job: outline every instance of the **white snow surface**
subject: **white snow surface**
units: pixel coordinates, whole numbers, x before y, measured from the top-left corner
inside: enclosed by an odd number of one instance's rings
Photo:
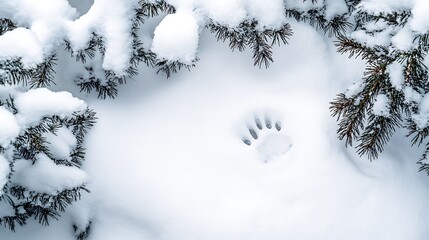
[[[70,189],[81,186],[83,184],[88,181],[87,174],[82,170],[78,168],[55,164],[49,157],[44,154],[39,154],[35,156],[37,160],[34,165],[33,165],[31,160],[17,160],[14,165],[15,172],[12,176],[12,182],[25,187],[32,191],[41,192],[39,193],[55,194],[66,189]]]
[[[268,71],[254,68],[249,53],[231,53],[226,44],[219,43],[206,33],[201,36],[200,61],[195,69],[174,76],[172,81],[163,81],[159,76],[150,81],[152,71],[146,71],[146,77],[124,87],[120,97],[109,105],[97,100],[89,102],[99,114],[100,119],[88,139],[88,159],[84,167],[92,179],[91,193],[87,201],[93,206],[93,239],[244,239],[380,239],[425,239],[429,234],[426,224],[429,211],[424,205],[429,198],[428,178],[422,173],[418,173],[415,162],[419,157],[416,151],[403,144],[401,136],[393,141],[377,161],[371,162],[364,158],[359,158],[336,139],[336,120],[329,115],[329,102],[350,83],[362,74],[362,64],[336,55],[334,48],[323,45],[323,38],[310,28],[296,23],[293,27],[296,33],[289,46],[276,49],[274,56],[276,60]],[[294,142],[288,151],[275,157],[266,164],[261,163],[257,144],[245,145],[234,129],[237,124],[247,124],[243,117],[259,109],[271,109],[280,115],[283,123],[282,130]],[[125,140],[127,147],[119,148]]]
[[[26,127],[30,125],[36,124],[45,116],[57,115],[61,117],[71,116],[75,111],[77,112],[85,110],[87,106],[83,100],[73,97],[71,93],[65,91],[61,92],[53,92],[45,88],[39,88],[37,89],[32,89],[26,92],[16,93],[15,98],[15,105],[18,111],[17,118],[20,125]]]

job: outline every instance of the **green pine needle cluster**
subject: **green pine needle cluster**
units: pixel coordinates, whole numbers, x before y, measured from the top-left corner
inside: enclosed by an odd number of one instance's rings
[[[336,43],[339,53],[363,59],[367,65],[360,91],[348,97],[345,93],[338,94],[336,99],[331,104],[331,114],[339,119],[338,137],[345,140],[347,146],[351,146],[353,142],[357,142],[356,148],[359,155],[366,155],[372,160],[377,158],[391,138],[396,129],[403,128],[408,130],[407,138],[410,136],[412,145],[420,145],[425,143],[428,147],[419,162],[421,166],[420,170],[425,170],[429,173],[429,166],[426,162],[429,149],[426,139],[429,133],[428,126],[420,126],[413,117],[420,113],[419,102],[408,97],[410,91],[422,98],[429,93],[428,70],[424,62],[429,49],[428,34],[417,34],[410,49],[404,50],[399,49],[391,43],[374,45],[349,36],[340,36]],[[358,8],[354,14],[355,18],[355,31],[360,31],[373,38],[386,30],[391,38],[404,27],[410,20],[412,16],[411,11],[406,10],[398,12],[373,14]],[[385,116],[378,116],[373,110],[376,99],[381,94],[387,96],[389,103],[388,107],[389,113]],[[400,86],[393,84],[392,74],[388,69],[396,66],[402,74],[403,82]],[[383,23],[385,27],[381,29],[375,29],[371,27],[375,23]]]

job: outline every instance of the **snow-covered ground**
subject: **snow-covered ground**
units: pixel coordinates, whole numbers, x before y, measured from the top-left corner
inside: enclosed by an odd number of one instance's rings
[[[217,42],[205,29],[200,37],[197,67],[190,72],[183,71],[167,80],[150,69],[142,68],[139,76],[120,88],[119,97],[114,100],[98,100],[93,95],[87,96],[70,87],[75,96],[85,100],[98,114],[98,122],[86,139],[87,159],[83,168],[90,179],[89,188],[91,192],[66,212],[59,222],[52,221],[48,228],[31,223],[13,233],[0,228],[0,239],[54,239],[73,239],[71,224],[89,219],[93,222],[90,240],[145,239],[155,240],[234,239],[354,239],[425,240],[429,235],[427,225],[429,221],[429,178],[422,173],[417,173],[418,167],[415,162],[422,152],[403,143],[401,132],[394,138],[380,158],[373,162],[356,156],[353,149],[345,149],[343,143],[336,139],[336,120],[329,115],[329,102],[340,92],[362,77],[363,63],[337,55],[332,44],[311,28],[301,24],[293,24],[294,34],[289,45],[274,49],[274,62],[269,69],[259,69],[253,66],[250,52],[231,52],[226,43]],[[59,83],[70,83],[77,70],[62,62],[57,70]],[[249,128],[257,135],[257,139],[251,136]],[[264,123],[270,119],[271,129]]]

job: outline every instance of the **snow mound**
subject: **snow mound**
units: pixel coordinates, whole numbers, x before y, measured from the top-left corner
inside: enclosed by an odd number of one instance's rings
[[[196,15],[192,11],[182,10],[174,14],[167,15],[156,28],[154,33],[154,37],[151,50],[158,55],[158,58],[173,61],[179,61],[190,65],[194,59],[195,61],[197,52],[199,39],[199,27]]]
[[[45,116],[56,115],[61,117],[65,117],[73,114],[73,112],[77,112],[85,110],[87,106],[84,101],[74,97],[68,92],[53,92],[45,88],[40,88],[36,89],[32,89],[26,92],[17,93],[15,97],[15,105],[19,113],[17,117],[21,126],[26,126],[36,124]]]
[[[380,116],[389,117],[390,115],[389,111],[390,111],[389,105],[390,107],[390,101],[388,97],[384,94],[378,94],[374,102],[373,109],[374,114],[378,116]]]
[[[15,117],[11,112],[7,110],[2,106],[0,106],[0,117],[1,121],[0,128],[0,146],[3,147],[7,147],[10,143],[12,141],[17,137],[20,131],[20,128],[17,121]]]
[[[55,164],[49,157],[44,154],[38,154],[36,157],[37,161],[33,164],[28,160],[17,160],[15,163],[15,172],[12,177],[12,181],[17,184],[27,188],[31,191],[50,194],[55,194],[66,189],[70,189],[81,186],[83,184],[87,181],[87,174],[78,168]]]
[[[42,48],[41,44],[33,32],[25,28],[18,28],[14,30],[7,32],[0,36],[0,58],[9,58],[13,57],[20,58],[25,68],[35,67],[38,63],[42,62],[44,57]],[[26,41],[22,41],[23,38]]]
[[[76,138],[70,130],[65,127],[62,127],[57,130],[56,131],[55,133],[49,132],[43,135],[48,143],[48,145],[50,152],[54,158],[59,159],[64,159],[69,160],[70,158],[70,153],[77,143],[77,139]]]

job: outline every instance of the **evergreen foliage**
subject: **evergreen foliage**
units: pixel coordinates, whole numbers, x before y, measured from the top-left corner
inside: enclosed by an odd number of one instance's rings
[[[87,109],[83,112],[75,112],[72,116],[66,117],[62,117],[54,115],[50,116],[46,116],[36,125],[29,127],[16,138],[9,147],[0,147],[0,153],[8,159],[10,163],[10,172],[7,182],[2,189],[3,193],[0,197],[0,204],[3,209],[10,208],[15,213],[7,216],[0,216],[0,224],[15,232],[16,225],[24,225],[28,218],[33,218],[43,225],[48,225],[50,219],[58,219],[60,213],[65,211],[66,207],[81,198],[81,191],[89,192],[84,183],[76,187],[63,189],[54,193],[37,192],[19,184],[14,182],[15,164],[16,160],[23,160],[28,161],[34,164],[38,161],[38,156],[45,155],[57,165],[80,168],[84,160],[84,153],[83,142],[85,135],[95,122],[95,114],[91,109]],[[69,155],[70,159],[57,159],[50,151],[49,142],[45,139],[44,134],[49,133],[55,134],[57,130],[66,126],[75,137],[78,143],[71,151]],[[11,111],[15,115],[20,113],[14,105],[14,99],[12,96],[7,99],[0,100],[0,105]],[[46,79],[46,75],[41,78]]]
[[[339,123],[338,134],[340,139],[345,139],[346,145],[351,146],[355,140],[358,143],[356,147],[359,155],[367,155],[371,160],[376,159],[397,128],[406,128],[413,145],[420,145],[426,142],[429,131],[427,124],[419,121],[418,116],[423,111],[420,107],[420,101],[413,99],[409,94],[413,94],[421,98],[427,96],[429,90],[428,79],[428,71],[424,61],[429,49],[428,34],[417,34],[410,49],[405,50],[399,49],[390,41],[386,44],[373,44],[369,42],[363,42],[358,38],[354,38],[353,35],[339,37],[336,43],[339,53],[365,60],[367,65],[360,91],[354,93],[350,96],[344,93],[339,94],[331,104],[332,115],[338,117]],[[384,33],[392,37],[410,22],[412,14],[409,10],[387,13],[371,13],[357,7],[353,14],[355,18],[355,31],[362,31],[365,35],[376,38],[378,34]],[[374,105],[379,94],[387,96],[389,113],[381,115],[374,111]],[[425,170],[429,175],[429,166],[426,161],[429,150],[429,144],[419,163],[421,166],[420,170]],[[390,68],[398,68],[403,82],[398,84],[394,78]],[[383,23],[383,28],[374,28],[374,23]]]
[[[76,112],[70,116],[59,116],[55,115],[45,116],[35,125],[30,126],[20,133],[8,147],[0,147],[0,155],[4,156],[9,162],[10,171],[7,182],[1,190],[0,205],[1,209],[10,209],[8,216],[0,216],[0,224],[14,232],[17,226],[22,226],[31,218],[43,225],[48,225],[51,218],[56,220],[60,217],[60,213],[65,211],[66,207],[81,198],[82,191],[89,192],[85,184],[75,187],[62,189],[54,193],[37,192],[14,182],[15,164],[16,160],[24,160],[35,164],[38,160],[38,155],[44,154],[57,165],[80,168],[84,160],[85,151],[83,144],[85,135],[95,122],[95,113],[90,108],[82,112]],[[19,59],[13,58],[0,60],[0,87],[27,86],[31,88],[47,87],[53,84],[55,75],[54,67],[57,61],[56,54],[54,53],[46,58],[44,62],[31,69],[25,68]],[[69,159],[58,159],[51,154],[49,142],[43,137],[47,133],[56,134],[57,130],[64,127],[70,130],[78,142],[70,152]],[[0,105],[15,115],[20,114],[14,103],[14,97],[12,93],[6,98],[0,99]],[[15,24],[7,19],[0,19],[0,34],[15,28]]]
[[[273,62],[272,51],[272,46],[276,44],[287,44],[288,38],[293,34],[290,25],[288,24],[283,25],[281,29],[266,29],[260,30],[256,20],[242,22],[237,28],[232,28],[213,22],[207,25],[211,32],[215,34],[216,38],[222,41],[229,40],[229,45],[232,50],[244,51],[247,47],[251,48],[253,53],[254,65],[269,67],[270,62]]]
[[[88,239],[89,236],[91,231],[92,222],[90,221],[86,226],[84,229],[80,229],[77,225],[73,225],[73,229],[75,236],[76,240],[84,240]]]

